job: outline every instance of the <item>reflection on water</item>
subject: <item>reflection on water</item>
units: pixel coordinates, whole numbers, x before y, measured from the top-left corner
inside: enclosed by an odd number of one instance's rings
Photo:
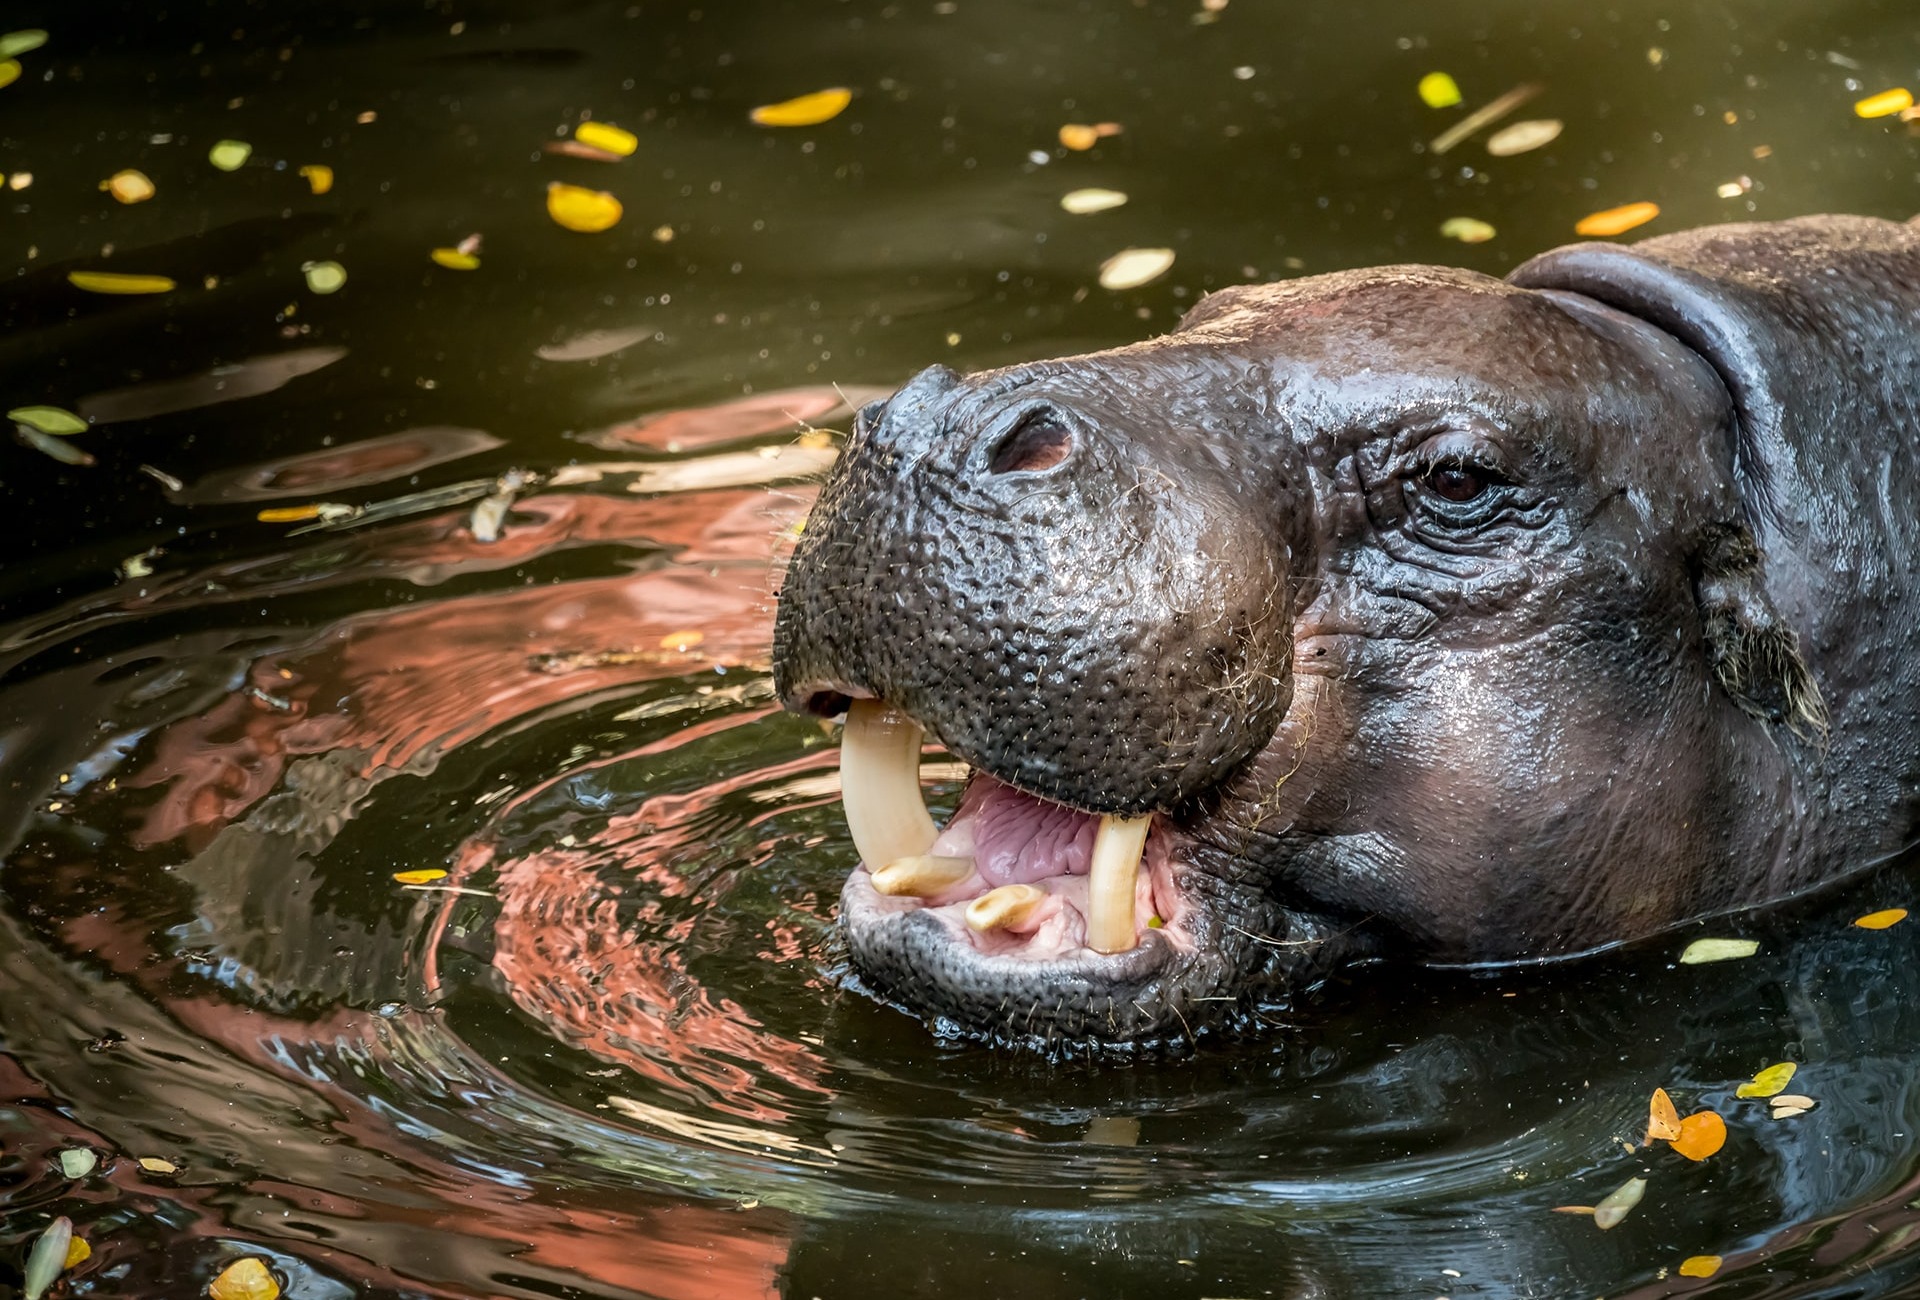
[[[1443,260],[1501,272],[1613,203],[1657,198],[1663,225],[1838,208],[1904,216],[1918,149],[1903,124],[1852,118],[1852,100],[1911,74],[1913,32],[1895,6],[1621,7],[1572,15],[1509,3],[1445,16],[1421,6],[883,4],[693,9],[482,2],[471,6],[83,7],[0,95],[9,204],[0,309],[7,406],[54,403],[90,416],[87,469],[8,443],[0,465],[11,521],[0,581],[0,1187],[0,1290],[52,1215],[67,1214],[94,1248],[69,1285],[95,1295],[192,1295],[237,1255],[265,1256],[296,1296],[1425,1295],[1898,1295],[1920,1284],[1914,924],[1869,934],[1847,920],[1915,894],[1901,864],[1802,906],[1709,927],[1762,941],[1747,962],[1677,967],[1687,934],[1558,970],[1354,972],[1262,1042],[1206,1045],[1185,1060],[1052,1066],[952,1047],[865,996],[846,971],[831,916],[852,853],[838,815],[834,737],[773,707],[765,660],[779,569],[851,410],[933,360],[968,367],[1125,341],[1168,326],[1208,286],[1391,260]],[[1426,150],[1441,122],[1411,88],[1444,67],[1479,104],[1526,80],[1546,87],[1527,111],[1567,122],[1552,146],[1510,159]],[[1652,1088],[1727,1117],[1727,1147],[1701,1164],[1640,1143]],[[553,179],[618,191],[629,215],[598,237],[559,231],[541,207]],[[856,100],[834,123],[786,133],[749,126],[751,106],[843,82]],[[612,166],[541,151],[588,114],[635,129],[642,149]],[[1095,268],[1124,246],[1175,248],[1170,275],[1124,294],[1095,288]],[[177,278],[161,299],[85,298],[64,277],[102,266]],[[1736,1085],[1782,1059],[1816,1108],[1781,1121]],[[1642,1206],[1610,1232],[1555,1206],[1590,1206],[1632,1176],[1649,1182]],[[123,209],[95,187],[128,165],[155,179],[154,200]],[[1058,196],[1092,184],[1128,193],[1124,207],[1074,217]],[[308,295],[299,267],[324,258],[350,269],[339,294]],[[203,161],[216,139],[247,138],[254,160],[230,175]],[[452,272],[426,256],[479,232],[480,268]],[[1123,124],[1085,153],[1058,146],[1061,124]],[[1497,236],[1467,247],[1438,234],[1449,216],[1485,219]],[[68,1180],[54,1157],[73,1146],[99,1153],[98,1171]],[[952,806],[962,770],[929,763],[935,805]],[[335,189],[314,196],[297,168],[332,165]],[[1702,1255],[1723,1259],[1712,1281],[1677,1273]]]

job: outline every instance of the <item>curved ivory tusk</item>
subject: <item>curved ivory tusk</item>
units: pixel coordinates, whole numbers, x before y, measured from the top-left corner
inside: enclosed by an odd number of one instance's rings
[[[1136,880],[1152,813],[1133,818],[1122,818],[1108,815],[1101,818],[1093,849],[1089,875],[1087,945],[1101,953],[1119,953],[1136,947],[1135,904]]]
[[[872,871],[901,859],[926,855],[938,833],[925,807],[919,784],[919,761],[923,730],[899,710],[874,700],[855,700],[850,704],[843,733],[840,770],[844,810],[853,839],[862,860]]]

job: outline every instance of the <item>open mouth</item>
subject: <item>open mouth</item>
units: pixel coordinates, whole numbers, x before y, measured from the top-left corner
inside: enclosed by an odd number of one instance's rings
[[[854,700],[848,705],[840,771],[846,815],[861,862],[843,892],[843,918],[851,932],[920,914],[937,924],[948,942],[988,964],[1019,963],[1084,969],[1142,948],[1183,947],[1185,910],[1174,879],[1170,832],[1151,814],[1131,818],[1087,813],[1024,793],[984,772],[975,772],[949,825],[937,829],[923,804],[918,775],[922,728],[902,712],[878,700]],[[1138,972],[1139,960],[1110,962]]]

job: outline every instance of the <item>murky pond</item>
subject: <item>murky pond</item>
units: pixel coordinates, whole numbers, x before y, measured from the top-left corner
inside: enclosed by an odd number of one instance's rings
[[[1443,261],[1500,274],[1603,208],[1657,202],[1654,232],[1736,217],[1920,210],[1920,138],[1854,102],[1920,77],[1920,25],[1901,3],[1667,5],[1136,3],[546,4],[6,4],[0,28],[49,31],[0,95],[0,339],[5,407],[60,406],[92,427],[0,445],[0,1291],[19,1285],[29,1245],[60,1215],[92,1248],[58,1286],[98,1296],[195,1296],[235,1258],[265,1258],[293,1296],[1893,1296],[1920,1288],[1920,926],[1849,923],[1917,896],[1898,862],[1819,897],[1550,970],[1363,969],[1272,1015],[1267,1035],[1146,1062],[1049,1062],[947,1043],[849,987],[832,911],[853,854],[838,810],[835,737],[774,707],[766,661],[779,568],[854,405],[937,359],[965,369],[1113,344],[1165,330],[1208,288],[1387,261]],[[1535,83],[1519,118],[1565,122],[1557,139],[1512,156],[1430,143],[1469,110]],[[1725,1118],[1726,1145],[1701,1161],[1644,1138],[1652,1089]],[[614,194],[622,218],[598,234],[563,230],[545,206],[553,182]],[[755,126],[753,108],[837,85],[854,90],[846,110],[813,126]],[[1172,249],[1172,270],[1137,288],[1100,288],[1100,264],[1126,247]],[[634,132],[628,158],[554,150],[588,117]],[[72,271],[169,277],[158,295],[83,293]],[[1757,939],[1753,957],[1697,966],[1676,960],[1700,936]],[[1614,1228],[1577,1212],[1638,1178],[1645,1195]],[[1737,1091],[1781,1061],[1804,1111]],[[1087,187],[1124,192],[1125,205],[1074,214],[1059,199]],[[1467,102],[1430,109],[1416,84],[1448,71]],[[934,804],[951,809],[963,771],[931,755]],[[125,205],[100,185],[132,168],[155,194]],[[208,160],[221,140],[251,146],[234,170]]]

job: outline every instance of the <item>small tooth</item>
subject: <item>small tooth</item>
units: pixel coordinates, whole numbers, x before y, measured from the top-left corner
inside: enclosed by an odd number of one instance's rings
[[[921,855],[897,859],[871,873],[872,884],[878,893],[889,896],[931,897],[965,880],[974,871],[974,859],[970,857],[953,857]]]
[[[1136,947],[1135,909],[1136,880],[1152,813],[1129,819],[1108,815],[1101,818],[1092,853],[1088,887],[1087,940],[1090,947],[1102,953],[1119,953]]]
[[[986,932],[1015,925],[1026,919],[1048,897],[1045,891],[1031,884],[1011,884],[996,888],[970,902],[964,911],[967,924],[975,931]]]
[[[871,867],[925,854],[938,834],[922,798],[919,785],[920,727],[900,711],[874,700],[855,700],[849,708],[841,746],[841,778],[843,806],[853,840],[863,862]]]

